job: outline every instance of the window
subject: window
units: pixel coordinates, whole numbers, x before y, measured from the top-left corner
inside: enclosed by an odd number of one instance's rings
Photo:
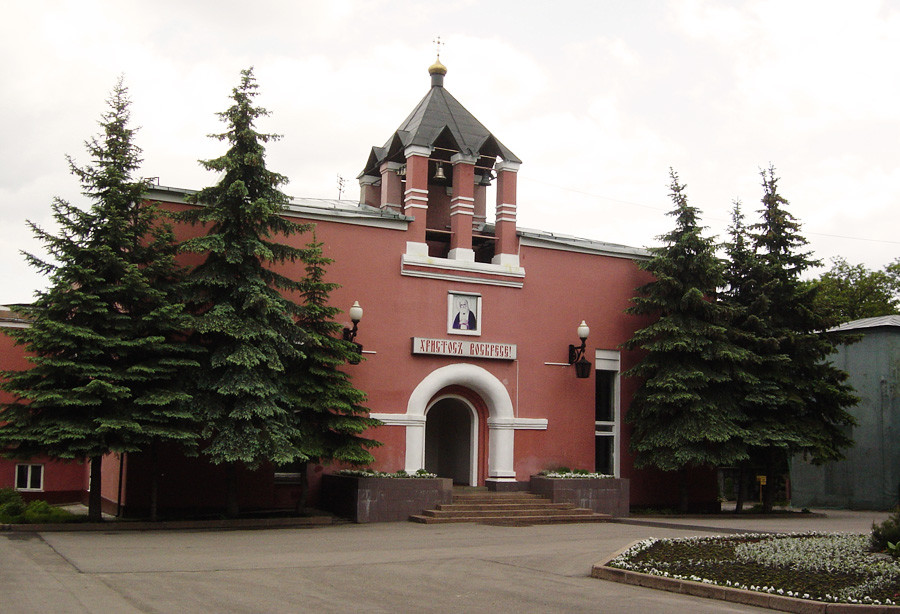
[[[43,465],[39,464],[20,464],[16,466],[16,489],[26,491],[43,491]]]
[[[595,405],[595,472],[619,477],[619,392],[618,388],[619,378],[619,351],[597,350],[595,357],[596,378]]]

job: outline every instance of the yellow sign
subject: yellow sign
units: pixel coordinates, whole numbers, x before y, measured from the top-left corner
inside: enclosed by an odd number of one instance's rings
[[[756,477],[756,481],[761,485],[766,485],[767,477],[768,476],[762,475],[757,475]]]

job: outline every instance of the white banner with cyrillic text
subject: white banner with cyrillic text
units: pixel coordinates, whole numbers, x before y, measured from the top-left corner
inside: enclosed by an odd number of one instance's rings
[[[517,345],[511,344],[495,343],[467,340],[420,338],[413,337],[412,342],[412,353],[417,354],[479,358],[503,360],[515,360]]]

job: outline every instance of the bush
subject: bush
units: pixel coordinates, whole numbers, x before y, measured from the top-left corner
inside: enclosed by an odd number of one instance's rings
[[[0,523],[6,524],[17,523],[21,522],[25,509],[25,505],[21,498],[17,501],[13,500],[0,504]]]
[[[66,510],[49,505],[46,501],[40,500],[36,500],[29,503],[25,508],[23,517],[24,522],[32,524],[44,523],[65,522],[72,519],[73,515]]]
[[[0,488],[0,505],[12,502],[16,502],[20,503],[24,505],[24,501],[20,493],[13,488],[8,487],[6,488]]]
[[[900,543],[900,506],[894,510],[894,512],[885,521],[879,524],[873,523],[871,538],[870,537],[872,548],[877,551],[883,551],[887,550],[890,544],[895,544]]]
[[[18,524],[22,523],[33,524],[67,522],[80,518],[61,508],[54,507],[42,500],[34,500],[26,505],[17,492],[15,497],[10,497],[4,503],[0,503],[0,524]]]

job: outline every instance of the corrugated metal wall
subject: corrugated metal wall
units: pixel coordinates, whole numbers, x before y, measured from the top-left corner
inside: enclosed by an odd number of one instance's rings
[[[840,347],[833,360],[836,366],[848,372],[851,384],[860,398],[859,404],[850,410],[859,424],[851,430],[856,445],[846,452],[846,460],[817,467],[796,458],[792,464],[793,505],[797,507],[830,507],[884,510],[896,506],[900,497],[900,327],[885,326],[858,331],[865,336],[857,343]]]

